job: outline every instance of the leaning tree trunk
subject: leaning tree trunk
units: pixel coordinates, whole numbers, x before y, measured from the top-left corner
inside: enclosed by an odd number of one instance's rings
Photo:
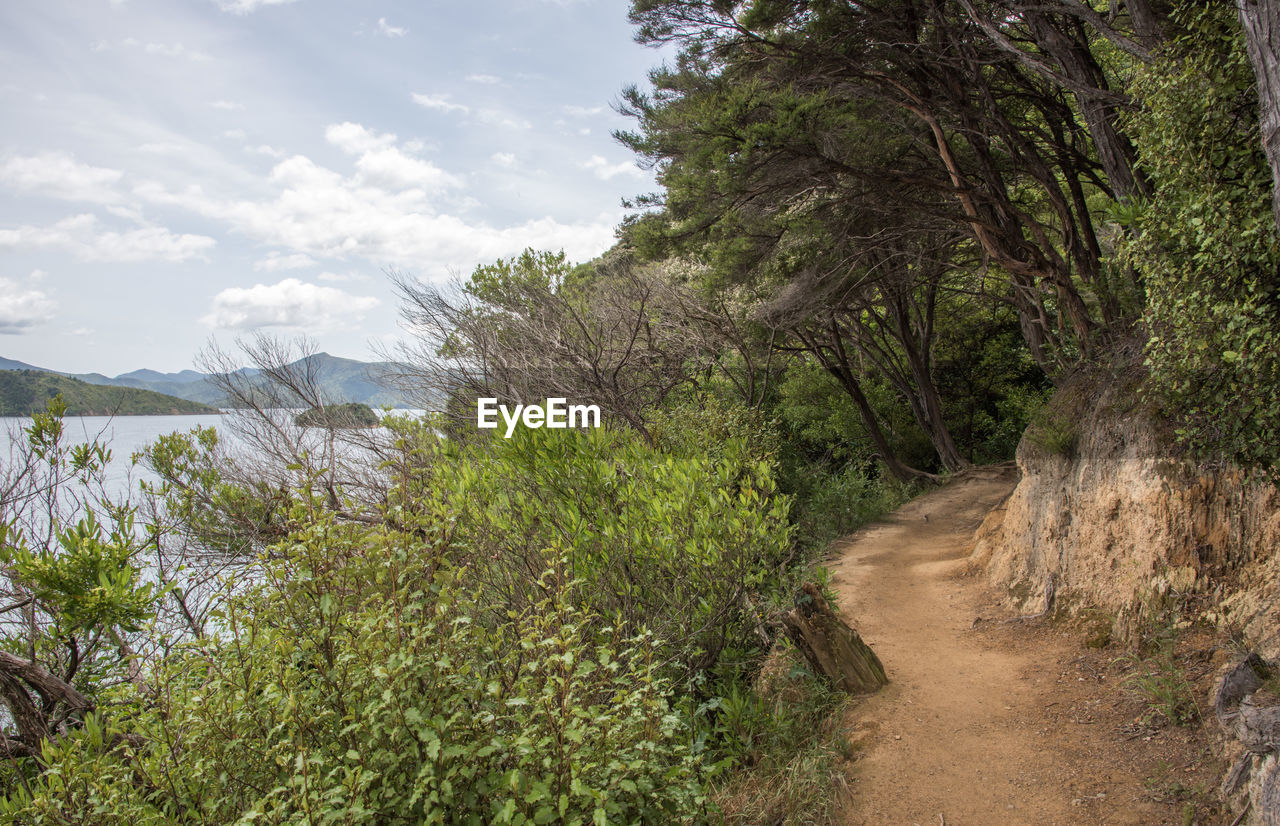
[[[856,632],[833,612],[817,587],[811,583],[804,583],[793,610],[784,615],[782,619],[789,636],[813,669],[827,678],[834,687],[854,694],[874,692],[888,683],[882,663]]]
[[[1246,37],[1247,49],[1257,82],[1262,146],[1270,166],[1273,179],[1273,218],[1280,233],[1280,0],[1235,0]]]

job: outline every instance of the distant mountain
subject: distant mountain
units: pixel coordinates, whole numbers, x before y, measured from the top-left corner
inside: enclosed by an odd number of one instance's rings
[[[217,414],[218,409],[191,401],[136,388],[94,385],[49,371],[0,369],[0,416],[23,416],[45,410],[49,400],[60,393],[67,406],[67,415],[172,415]]]
[[[74,378],[92,385],[115,385],[116,381],[98,373],[82,374],[74,374],[31,365],[15,360],[0,358],[0,370],[27,370],[47,373]]]
[[[402,366],[388,362],[364,362],[318,353],[294,364],[306,362],[314,370],[323,391],[334,401],[363,403],[372,407],[418,407],[420,402],[394,387],[390,379]],[[97,373],[71,374],[31,365],[15,360],[0,358],[0,371],[28,370],[70,377],[90,384],[147,390],[216,407],[228,407],[228,400],[207,374],[188,369],[177,373],[164,373],[148,369],[139,369],[110,378]],[[244,370],[251,377],[257,370]]]
[[[43,368],[38,367],[14,360],[0,357],[0,370],[30,370],[42,372],[56,372],[54,371],[48,371]]]
[[[207,378],[207,374],[188,369],[177,373],[162,373],[148,369],[141,369],[116,376],[115,381],[134,380],[140,382],[166,382],[187,383],[201,381]]]

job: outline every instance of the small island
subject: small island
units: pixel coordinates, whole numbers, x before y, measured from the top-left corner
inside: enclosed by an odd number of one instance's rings
[[[378,427],[380,423],[378,416],[369,405],[357,402],[323,407],[314,407],[295,416],[295,424],[300,427],[329,427],[337,429],[357,429]]]

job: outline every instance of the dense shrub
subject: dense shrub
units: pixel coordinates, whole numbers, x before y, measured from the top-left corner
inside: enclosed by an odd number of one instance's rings
[[[707,818],[706,782],[735,755],[706,742],[726,735],[714,693],[738,685],[764,655],[758,605],[772,599],[791,545],[786,497],[778,496],[769,464],[732,408],[712,408],[703,422],[666,423],[667,448],[654,447],[633,431],[520,431],[510,439],[440,440],[429,422],[394,422],[410,462],[389,469],[395,478],[382,511],[356,520],[331,508],[326,496],[294,491],[279,522],[289,532],[262,556],[259,582],[227,582],[226,598],[208,620],[209,635],[177,645],[139,678],[100,696],[97,713],[56,739],[0,802],[0,813],[25,823],[313,823],[537,823],[696,822]],[[703,452],[694,432],[719,432],[716,452]]]
[[[95,722],[45,750],[49,767],[29,789],[18,788],[0,807],[23,822],[269,822],[413,823],[690,822],[701,811],[701,768],[681,718],[669,710],[650,635],[625,636],[577,608],[580,585],[567,581],[565,560],[547,555],[547,572],[535,582],[543,598],[498,622],[485,622],[472,567],[457,556],[443,508],[433,529],[412,532],[338,524],[323,512],[298,508],[299,529],[267,569],[268,580],[227,603],[218,637],[191,643],[158,667],[141,696],[122,696],[135,711],[113,719],[131,738],[124,741]]]
[[[737,656],[761,644],[753,595],[769,594],[777,585],[791,549],[787,499],[778,494],[771,464],[759,454],[759,442],[730,434],[722,411],[712,408],[706,417],[691,408],[680,432],[724,429],[714,451],[680,446],[693,436],[678,436],[670,425],[660,427],[672,447],[656,449],[631,430],[553,431],[520,429],[509,440],[498,437],[443,447],[432,484],[455,508],[455,539],[484,585],[484,598],[497,613],[520,610],[543,597],[536,580],[548,549],[567,560],[569,575],[582,583],[576,594],[581,609],[630,635],[651,629],[674,680],[701,680],[727,653]]]
[[[1154,394],[1176,426],[1180,440],[1203,458],[1223,458],[1275,470],[1280,459],[1280,398],[1273,391],[1280,379],[1280,320],[1277,316],[1280,255],[1272,217],[1270,175],[1258,141],[1255,83],[1232,7],[1207,4],[1188,4],[1180,14],[1188,34],[1168,46],[1159,60],[1140,69],[1131,88],[1140,105],[1131,116],[1143,167],[1156,184],[1150,200],[1118,210],[1117,217],[1133,229],[1121,247],[1121,260],[1136,269],[1145,280],[1147,300],[1145,318],[1150,334],[1147,355]]]

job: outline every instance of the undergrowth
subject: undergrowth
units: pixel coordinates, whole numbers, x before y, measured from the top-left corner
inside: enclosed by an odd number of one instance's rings
[[[874,477],[856,463],[834,470],[824,464],[813,462],[790,470],[782,484],[797,498],[793,507],[797,547],[812,560],[818,558],[833,541],[853,532],[899,507],[919,492],[917,487],[886,476]]]
[[[717,723],[720,742],[727,743],[740,767],[712,790],[711,799],[720,808],[725,824],[775,824],[789,826],[832,823],[840,802],[839,790],[846,786],[842,765],[851,757],[842,722],[851,697],[830,688],[823,679],[811,673],[791,644],[784,642],[776,647],[750,691],[721,698]]]
[[[1200,712],[1194,689],[1177,658],[1178,631],[1174,619],[1174,614],[1156,627],[1139,651],[1121,656],[1117,661],[1129,671],[1122,680],[1122,685],[1147,705],[1146,723],[1164,723],[1186,727],[1200,721]]]

